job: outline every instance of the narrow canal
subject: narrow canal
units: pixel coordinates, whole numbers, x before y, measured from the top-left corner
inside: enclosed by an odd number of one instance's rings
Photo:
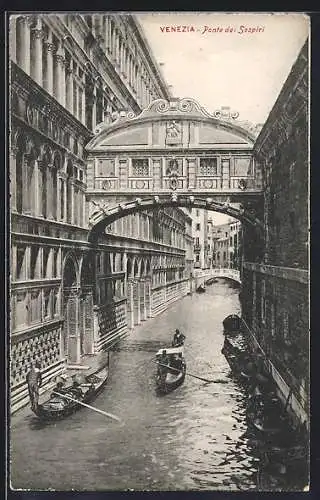
[[[122,417],[123,425],[85,408],[65,420],[52,424],[39,424],[28,408],[13,416],[11,422],[11,483],[14,488],[71,490],[246,490],[259,488],[257,478],[260,473],[259,457],[247,432],[246,417],[246,396],[244,391],[230,375],[230,368],[221,352],[223,341],[222,321],[227,314],[240,312],[238,289],[225,279],[208,287],[206,294],[189,296],[177,302],[166,312],[140,326],[112,355],[111,373],[107,386],[94,403],[96,407]],[[185,353],[188,371],[210,379],[217,379],[217,383],[206,383],[187,376],[183,385],[166,396],[157,396],[155,389],[155,366],[152,361],[155,353],[159,348],[170,343],[175,328],[180,328],[186,336]],[[282,487],[281,483],[276,483],[273,487]]]

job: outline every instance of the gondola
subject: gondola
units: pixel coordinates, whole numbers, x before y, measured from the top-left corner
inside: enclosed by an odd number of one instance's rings
[[[204,285],[199,285],[196,290],[197,293],[204,293],[206,290]]]
[[[218,282],[218,279],[213,277],[214,278],[210,278],[206,281],[206,285],[210,285],[214,283]]]
[[[156,379],[157,392],[161,394],[166,394],[172,391],[181,385],[184,381],[186,373],[186,363],[184,357],[183,345],[179,347],[172,347],[159,350],[156,355],[156,359],[158,364],[158,369]],[[164,365],[160,362],[165,351],[169,363],[168,365]]]
[[[36,406],[33,410],[34,412],[41,420],[50,421],[60,420],[70,415],[81,408],[83,406],[76,401],[83,403],[89,403],[95,398],[102,389],[108,378],[108,368],[104,367],[92,374],[84,377],[84,381],[77,386],[79,394],[81,389],[82,396],[78,394],[76,396],[71,386],[60,390],[61,396],[56,393],[54,389],[50,397],[50,398],[43,403]]]
[[[241,349],[233,344],[226,338],[221,352],[225,357],[232,371],[241,381],[245,382],[250,383],[254,374],[252,368],[252,364],[248,355],[245,349]]]
[[[227,316],[223,321],[224,334],[236,334],[240,333],[242,320],[241,319],[238,315],[234,314]]]

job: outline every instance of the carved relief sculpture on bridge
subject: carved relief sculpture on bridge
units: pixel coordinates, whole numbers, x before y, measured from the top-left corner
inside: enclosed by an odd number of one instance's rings
[[[173,122],[168,122],[166,126],[166,144],[169,145],[177,145],[182,143],[182,132],[181,125],[175,121],[171,121]]]

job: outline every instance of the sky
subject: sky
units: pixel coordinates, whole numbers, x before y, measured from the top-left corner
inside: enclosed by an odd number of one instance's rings
[[[164,77],[174,97],[190,97],[196,100],[210,112],[227,105],[233,110],[239,112],[239,120],[256,124],[265,122],[298,55],[308,35],[309,29],[309,17],[300,13],[269,14],[253,13],[188,13],[184,12],[164,13],[149,12],[136,14]],[[213,213],[213,218],[216,224],[226,223],[230,218],[222,214]],[[171,32],[171,27],[181,26],[180,32]]]
[[[158,63],[163,63],[160,67],[167,83],[172,86],[171,91],[174,97],[190,97],[195,99],[210,112],[223,106],[229,106],[240,113],[239,120],[247,120],[254,123],[264,123],[294,62],[308,35],[309,18],[302,14],[278,14],[192,13],[149,13],[136,14],[143,29],[153,53]],[[184,26],[200,31],[192,32],[167,32],[163,27]],[[244,28],[258,28],[262,29],[255,33],[244,32]],[[213,29],[222,28],[222,32],[210,32],[206,27]],[[235,28],[234,32],[226,31],[227,27]]]

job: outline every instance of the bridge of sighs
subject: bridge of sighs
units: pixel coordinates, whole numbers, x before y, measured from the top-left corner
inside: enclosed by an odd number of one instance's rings
[[[86,147],[88,153],[87,182],[87,199],[89,203],[89,222],[91,230],[91,239],[95,240],[100,232],[113,221],[130,213],[170,205],[204,208],[215,211],[228,214],[252,225],[260,226],[263,216],[261,203],[263,187],[261,167],[253,156],[252,150],[257,130],[253,127],[250,129],[237,119],[237,113],[224,109],[210,114],[195,101],[191,99],[175,99],[170,102],[160,99],[153,102],[138,116],[123,111],[112,124],[100,124],[95,131],[95,136]]]

